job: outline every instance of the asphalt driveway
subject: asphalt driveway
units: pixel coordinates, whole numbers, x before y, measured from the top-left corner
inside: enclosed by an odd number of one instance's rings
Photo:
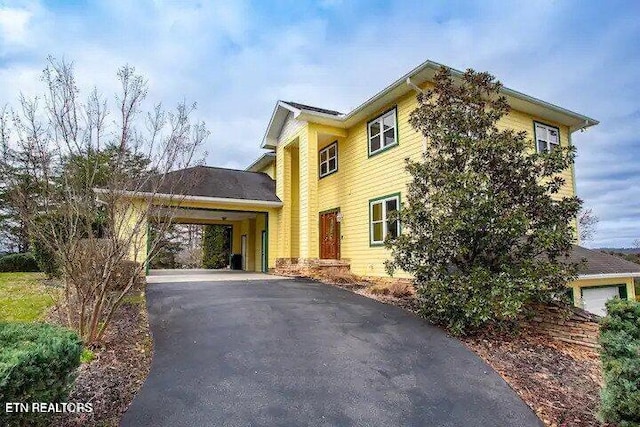
[[[300,280],[251,280],[247,281],[157,283],[148,286],[148,300],[154,351],[151,373],[122,420],[123,426],[319,426],[539,426],[541,422],[493,370],[459,342],[407,312],[334,287]]]

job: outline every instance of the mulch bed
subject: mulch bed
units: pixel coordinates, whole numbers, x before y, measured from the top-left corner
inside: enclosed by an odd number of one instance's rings
[[[148,375],[152,356],[152,343],[149,329],[145,299],[139,298],[133,302],[124,302],[114,317],[110,327],[105,334],[104,341],[100,348],[93,349],[96,356],[94,360],[81,366],[75,383],[67,402],[93,402],[93,413],[61,414],[54,419],[51,425],[56,427],[79,426],[117,426],[123,414]]]
[[[462,342],[495,369],[514,390],[536,413],[546,426],[559,427],[599,427],[604,425],[596,419],[602,376],[601,367],[597,352],[591,348],[569,344],[554,340],[548,336],[529,331],[521,330],[520,334],[514,335],[490,331],[483,334],[460,338]],[[343,280],[333,281],[327,277],[316,278],[323,283],[337,286],[385,303],[395,305],[417,314],[419,305],[415,296],[395,297],[391,295],[374,295],[367,290],[369,282],[347,283]]]
[[[490,333],[461,338],[463,342],[497,371],[531,408],[546,425],[562,427],[575,426],[595,427],[603,425],[596,418],[599,401],[599,393],[602,380],[601,368],[597,353],[588,348],[554,341],[550,337],[527,332],[523,332],[516,336]]]

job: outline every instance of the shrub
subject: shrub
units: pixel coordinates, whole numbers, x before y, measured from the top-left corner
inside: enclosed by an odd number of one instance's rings
[[[389,287],[385,284],[373,284],[375,285],[369,287],[368,290],[371,294],[376,295],[389,295],[390,291]]]
[[[82,345],[77,335],[68,329],[42,323],[13,323],[1,322],[0,327],[0,401],[28,403],[35,402],[60,402],[66,399],[74,378],[73,374],[80,361]],[[0,413],[0,425],[38,425],[46,422],[46,414],[30,413],[6,413],[3,409]]]
[[[605,385],[601,393],[601,403],[600,416],[606,422],[615,423],[622,427],[640,426],[640,303],[633,301],[621,300],[616,298],[606,304],[608,315],[601,320],[600,344],[602,348],[601,355]]]
[[[40,271],[35,258],[32,253],[14,253],[16,254],[11,254],[0,257],[0,272],[35,272]]]
[[[81,363],[84,364],[89,363],[95,359],[95,353],[91,350],[85,347],[82,351],[80,359]]]
[[[401,297],[405,297],[409,296],[413,294],[413,288],[411,284],[405,281],[396,280],[391,283],[389,287],[390,293],[394,296],[399,298]]]
[[[46,274],[47,278],[60,277],[60,268],[54,252],[39,240],[38,239],[34,239],[31,244],[31,249],[39,270]]]
[[[228,226],[218,225],[206,225],[204,228],[202,245],[203,247],[203,268],[212,269],[224,268],[229,262],[230,250],[230,229]]]
[[[378,283],[368,288],[368,289],[371,294],[378,295],[390,295],[397,298],[401,298],[409,296],[413,294],[412,285],[406,281],[402,280],[394,280],[387,282]]]

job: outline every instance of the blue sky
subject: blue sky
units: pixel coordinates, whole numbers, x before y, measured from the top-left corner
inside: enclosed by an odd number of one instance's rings
[[[35,94],[41,86],[38,78],[48,54],[74,60],[81,86],[97,85],[105,95],[116,92],[115,72],[119,65],[132,64],[149,79],[151,100],[171,105],[183,99],[198,102],[197,117],[205,121],[212,133],[207,144],[208,164],[243,169],[261,152],[258,147],[277,99],[293,100],[342,111],[351,109],[427,58],[456,67],[490,71],[510,87],[600,120],[601,125],[573,136],[579,152],[576,168],[578,194],[600,218],[598,233],[589,246],[630,246],[640,233],[640,2],[529,1],[479,2],[434,1],[279,1],[173,2],[112,0],[101,2],[69,1],[45,2],[32,1],[0,2],[0,103],[14,103],[19,93]]]

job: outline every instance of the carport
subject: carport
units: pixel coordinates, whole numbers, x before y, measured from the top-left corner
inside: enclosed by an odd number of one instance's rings
[[[275,182],[271,177],[264,173],[205,166],[198,166],[166,173],[163,177],[162,185],[152,193],[138,192],[128,195],[127,205],[122,211],[123,219],[117,222],[126,223],[139,223],[170,222],[174,224],[208,224],[225,225],[231,228],[231,253],[241,255],[241,270],[252,272],[267,272],[275,267],[276,248],[278,231],[278,215],[283,203],[276,195]],[[129,232],[134,238],[130,253],[130,259],[145,263],[149,249],[150,231],[147,225],[146,230],[129,231],[124,227],[122,232]],[[152,208],[148,209],[150,199]]]
[[[154,222],[170,221],[174,224],[223,225],[231,227],[231,253],[241,255],[240,271],[268,272],[268,212],[206,208],[188,208],[184,207],[176,208],[157,207],[151,211],[149,221]],[[214,270],[201,270],[205,272]]]

